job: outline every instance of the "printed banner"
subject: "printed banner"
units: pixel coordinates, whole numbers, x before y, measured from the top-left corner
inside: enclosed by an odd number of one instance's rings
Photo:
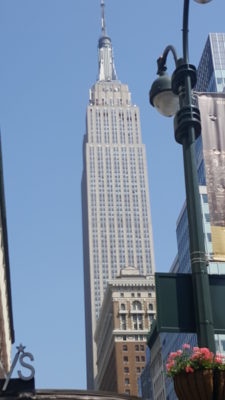
[[[213,252],[213,256],[215,260],[225,261],[225,93],[197,93],[198,101],[201,114],[202,132],[203,154],[204,159],[208,198],[212,239]]]

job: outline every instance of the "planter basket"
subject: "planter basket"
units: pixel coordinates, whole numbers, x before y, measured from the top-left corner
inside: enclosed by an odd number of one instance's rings
[[[214,375],[214,389],[215,399],[218,400],[225,400],[225,371],[221,370],[215,370]]]
[[[173,378],[174,380],[174,388],[177,396],[179,400],[212,400],[213,392],[213,369],[197,370],[192,373],[183,373],[179,374]]]
[[[179,400],[225,400],[225,371],[216,369],[207,369],[205,370],[196,370],[192,373],[182,373],[174,376],[174,388],[177,396]]]

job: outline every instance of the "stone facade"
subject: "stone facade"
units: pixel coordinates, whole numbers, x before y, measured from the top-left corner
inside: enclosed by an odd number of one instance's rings
[[[151,324],[155,316],[155,291],[154,278],[152,275],[146,276],[141,275],[137,269],[133,268],[125,268],[121,273],[119,277],[109,282],[106,291],[95,334],[95,339],[97,347],[97,374],[96,385],[97,389],[117,392],[137,396],[138,394],[138,379],[145,366],[146,359],[145,355],[147,335],[151,327]]]

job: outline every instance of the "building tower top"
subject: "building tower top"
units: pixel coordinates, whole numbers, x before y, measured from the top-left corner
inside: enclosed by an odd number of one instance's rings
[[[113,55],[112,45],[110,37],[106,35],[105,13],[105,4],[104,0],[101,0],[101,36],[99,39],[98,45],[99,61],[99,81],[110,81],[117,80],[116,70],[115,69]]]
[[[102,32],[102,36],[106,36],[106,32],[105,17],[105,4],[104,0],[101,0],[101,16]]]

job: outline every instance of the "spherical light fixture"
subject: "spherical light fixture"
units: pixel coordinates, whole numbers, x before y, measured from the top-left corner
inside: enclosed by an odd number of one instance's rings
[[[153,83],[149,93],[149,98],[150,104],[156,108],[158,112],[165,116],[170,117],[174,115],[178,111],[179,107],[179,96],[175,95],[172,91],[171,83],[171,79],[165,71],[161,71],[157,79]]]

